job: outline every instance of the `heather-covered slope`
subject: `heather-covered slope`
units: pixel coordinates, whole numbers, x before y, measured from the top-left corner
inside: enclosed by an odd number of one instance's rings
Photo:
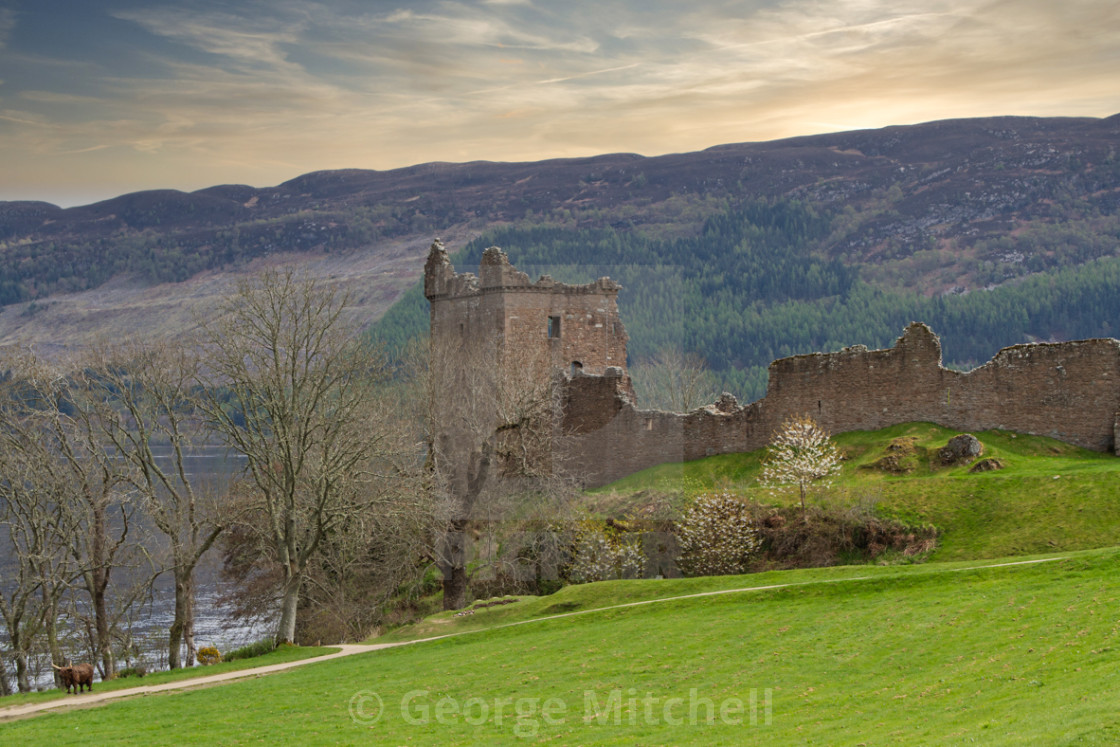
[[[130,194],[88,206],[63,209],[44,203],[0,202],[0,343],[28,337],[44,344],[72,345],[99,333],[173,333],[191,325],[191,309],[206,310],[230,278],[268,263],[291,262],[352,285],[364,297],[354,311],[362,320],[376,319],[419,273],[425,247],[438,234],[453,247],[502,227],[611,232],[649,241],[693,240],[750,204],[798,204],[824,220],[786,238],[798,240],[796,260],[852,268],[869,287],[925,295],[993,287],[1027,274],[1054,271],[1115,254],[1120,243],[1120,156],[1120,119],[1003,118],[952,121],[712,148],[699,152],[646,158],[629,153],[531,163],[426,164],[387,172],[352,170],[310,173],[275,187],[217,186],[189,194],[168,190]],[[753,248],[763,266],[775,266],[783,244]],[[517,246],[506,246],[515,262]]]

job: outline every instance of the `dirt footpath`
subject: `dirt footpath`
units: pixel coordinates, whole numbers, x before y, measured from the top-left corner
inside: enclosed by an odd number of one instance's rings
[[[0,709],[0,721],[16,719],[50,710],[80,708],[98,705],[107,701],[142,695],[178,690],[186,690],[246,678],[259,676],[304,665],[400,645],[402,643],[367,644],[347,644],[329,647],[341,650],[326,655],[254,668],[250,668],[156,685],[121,689],[101,692],[89,692],[49,701],[23,704]]]

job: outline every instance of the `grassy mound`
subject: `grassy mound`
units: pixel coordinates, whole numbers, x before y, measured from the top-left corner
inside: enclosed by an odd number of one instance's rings
[[[880,430],[844,433],[834,437],[845,456],[843,471],[830,490],[817,500],[839,505],[870,505],[878,515],[915,525],[934,524],[940,531],[939,545],[930,558],[937,560],[1004,557],[1012,555],[1105,547],[1120,544],[1120,459],[1047,438],[997,431],[974,432],[985,448],[982,456],[971,462],[943,467],[936,453],[958,432],[928,423],[910,423]],[[679,504],[684,496],[704,490],[728,490],[762,502],[782,502],[756,484],[763,452],[721,455],[686,463],[665,464],[635,474],[592,492],[590,499],[599,511],[618,514],[646,512],[652,500],[667,505]],[[1000,469],[969,472],[986,459],[998,462]]]
[[[875,744],[1114,744],[1120,734],[1115,702],[1120,683],[1114,656],[1120,647],[1118,549],[1070,554],[1056,560],[976,568],[960,564],[818,569],[743,577],[595,584],[568,589],[553,597],[492,606],[445,624],[448,629],[500,620],[517,624],[338,660],[226,686],[133,700],[82,712],[53,714],[0,726],[3,743],[63,743],[79,732],[86,740],[130,744],[281,742],[307,744],[371,743],[386,744]],[[737,586],[772,587],[653,602],[668,591],[724,592]],[[582,613],[529,623],[555,605],[577,605]],[[589,611],[619,594],[640,605]]]

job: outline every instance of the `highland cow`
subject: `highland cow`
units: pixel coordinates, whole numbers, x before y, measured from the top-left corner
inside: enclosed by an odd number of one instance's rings
[[[77,665],[70,665],[62,667],[51,664],[59,672],[59,677],[68,694],[71,692],[71,688],[75,688],[75,693],[81,693],[83,685],[91,692],[94,668],[89,662]]]

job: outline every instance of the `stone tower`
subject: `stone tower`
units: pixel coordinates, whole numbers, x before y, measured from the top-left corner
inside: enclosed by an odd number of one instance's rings
[[[534,282],[511,265],[505,253],[497,247],[486,248],[481,259],[479,274],[455,272],[441,241],[437,239],[432,245],[425,267],[425,294],[431,305],[431,338],[433,345],[487,345],[497,340],[500,350],[512,350],[550,361],[553,367],[571,373],[604,374],[608,368],[617,367],[625,377],[627,349],[627,335],[619,317],[617,299],[621,285],[605,277],[589,284],[571,285],[557,282],[547,275]]]

